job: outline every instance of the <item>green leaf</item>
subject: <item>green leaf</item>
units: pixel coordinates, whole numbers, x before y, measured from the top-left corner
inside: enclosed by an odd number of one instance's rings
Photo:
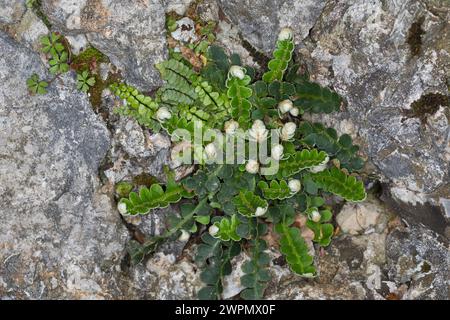
[[[269,71],[264,74],[262,78],[266,83],[270,83],[276,81],[282,81],[284,73],[286,70],[292,57],[292,54],[295,47],[293,39],[288,40],[282,40],[277,41],[276,48],[273,54],[273,59],[269,62],[268,67]]]
[[[307,220],[306,226],[314,232],[314,237],[313,241],[319,243],[320,246],[325,247],[329,245],[334,232],[334,228],[332,224],[328,223],[325,223],[315,222],[311,220]]]
[[[300,230],[295,227],[289,227],[286,223],[281,223],[275,226],[275,230],[281,235],[280,242],[280,250],[284,255],[292,271],[300,275],[310,277],[316,275],[316,270],[313,264],[313,258],[309,255],[307,246],[304,240],[301,236]]]
[[[294,195],[291,191],[288,186],[288,183],[284,180],[280,180],[279,182],[276,180],[271,180],[270,185],[266,182],[262,180],[258,183],[258,186],[261,190],[263,192],[263,196],[267,199],[274,200],[276,199],[281,200],[288,198]]]
[[[115,111],[121,114],[136,119],[139,124],[151,129],[155,132],[159,131],[161,127],[160,123],[156,120],[155,114],[159,106],[157,102],[150,97],[142,94],[135,88],[124,83],[112,83],[110,86],[111,91],[121,99],[126,101],[126,104]]]
[[[329,113],[340,110],[341,99],[337,93],[319,85],[318,84],[306,81],[304,81],[300,84],[297,84],[296,87],[297,98],[294,102],[294,105],[299,107],[305,111],[309,111],[313,113]]]
[[[356,177],[347,175],[347,174],[335,167],[331,168],[318,173],[312,174],[311,173],[311,177],[316,184],[322,189],[327,192],[332,193],[341,197],[348,201],[357,202],[365,200],[366,194],[363,182],[356,179]]]
[[[268,91],[269,95],[273,97],[278,101],[289,99],[296,94],[295,86],[293,84],[286,82],[275,81],[271,83],[270,82],[268,89]]]
[[[298,151],[294,154],[283,160],[279,164],[279,170],[276,176],[280,179],[285,178],[292,176],[296,174],[302,170],[314,167],[319,165],[323,163],[326,163],[328,156],[324,151],[319,151],[315,149],[310,150],[304,149],[302,151]]]
[[[261,210],[265,212],[268,206],[267,201],[256,195],[251,191],[247,191],[241,190],[237,196],[235,196],[233,202],[237,209],[240,214],[247,217],[253,217],[257,215],[257,210]]]
[[[231,259],[240,253],[240,244],[237,242],[225,243],[208,235],[208,236],[203,235],[202,239],[205,243],[201,250],[199,245],[199,248],[196,260],[200,262],[200,266],[203,270],[200,274],[200,278],[206,283],[206,287],[202,288],[198,293],[199,299],[219,299],[223,290],[223,278],[231,273]]]
[[[271,260],[269,255],[263,251],[267,250],[267,243],[259,237],[265,234],[267,229],[261,229],[261,226],[266,226],[263,224],[259,224],[255,218],[252,223],[254,238],[250,243],[249,251],[251,260],[246,262],[242,266],[242,270],[244,274],[241,278],[241,285],[246,288],[240,293],[241,298],[248,300],[262,299],[268,282],[271,278],[270,274],[267,269],[268,266]]]
[[[213,236],[220,239],[223,241],[227,241],[231,240],[236,241],[240,241],[241,237],[237,234],[237,229],[240,224],[240,222],[235,213],[231,218],[224,217],[219,221],[216,222],[212,225],[218,228],[218,232]]]
[[[339,139],[336,130],[332,128],[325,128],[321,123],[315,123],[303,122],[299,127],[299,131],[303,137],[302,141],[311,146],[315,146],[319,149],[324,150],[328,154],[338,159],[342,168],[345,168],[351,171],[355,170],[359,170],[363,167],[364,163],[363,159],[357,156],[356,153],[359,149],[357,145],[353,145],[351,137],[344,133]]]
[[[248,100],[252,95],[252,89],[248,86],[251,80],[249,76],[246,75],[243,79],[239,79],[235,77],[229,78],[226,83],[227,91],[227,95],[230,100],[231,108],[231,115],[239,124],[241,128],[248,128],[251,117],[252,103]]]
[[[150,210],[157,208],[166,208],[169,204],[178,202],[182,197],[189,198],[193,196],[183,186],[176,183],[173,179],[169,179],[165,189],[165,191],[160,184],[153,184],[150,188],[144,187],[140,188],[139,194],[132,192],[129,194],[129,198],[121,198],[120,203],[126,204],[127,214],[131,215],[142,214],[146,214],[150,212]]]

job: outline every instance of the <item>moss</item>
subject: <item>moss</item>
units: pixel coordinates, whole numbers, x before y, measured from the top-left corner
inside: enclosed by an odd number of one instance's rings
[[[78,54],[73,57],[70,65],[72,69],[79,73],[85,70],[89,71],[95,79],[95,85],[89,88],[89,99],[91,104],[95,111],[101,113],[102,93],[111,83],[119,81],[121,77],[120,73],[109,73],[107,79],[103,80],[100,75],[99,69],[100,63],[109,63],[109,58],[99,50],[92,46],[90,46]],[[106,117],[106,113],[101,115]]]
[[[93,69],[96,69],[100,63],[109,63],[109,58],[104,54],[100,51],[94,47],[90,46],[78,54],[74,56],[71,62],[71,68],[78,72],[88,69],[94,71]]]
[[[412,24],[409,30],[406,42],[408,43],[412,56],[416,56],[420,54],[421,49],[422,45],[422,37],[425,32],[422,28],[422,26],[424,21],[424,17],[420,17],[419,19]]]
[[[122,181],[118,183],[117,183],[115,187],[115,190],[118,196],[122,198],[124,197],[128,197],[129,193],[131,192],[133,188],[133,184],[130,183],[126,181]]]
[[[438,110],[440,106],[449,107],[450,103],[449,97],[438,93],[429,93],[424,95],[419,99],[415,101],[411,104],[411,110],[408,109],[407,116],[412,117],[419,118],[423,122],[425,122],[428,116],[433,115]]]
[[[144,186],[149,187],[153,184],[157,183],[158,181],[155,177],[147,173],[141,173],[133,178],[133,184],[136,186]]]
[[[122,76],[118,73],[113,73],[109,72],[106,80],[102,79],[99,74],[92,74],[95,78],[95,82],[94,86],[90,87],[88,93],[89,91],[89,99],[92,106],[96,112],[100,112],[102,101],[102,96],[103,90],[109,87],[112,83],[116,82],[120,82]]]

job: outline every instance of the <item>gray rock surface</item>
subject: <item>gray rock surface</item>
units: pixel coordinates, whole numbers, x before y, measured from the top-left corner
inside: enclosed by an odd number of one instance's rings
[[[16,299],[29,298],[109,298],[118,294],[113,274],[117,274],[125,245],[128,240],[128,232],[122,223],[119,216],[112,206],[110,198],[96,191],[98,186],[97,169],[109,147],[109,135],[105,126],[93,112],[86,96],[76,91],[74,82],[70,75],[64,76],[62,81],[55,79],[46,95],[30,96],[27,91],[26,80],[34,71],[42,77],[47,76],[45,68],[38,55],[18,44],[5,34],[0,32],[0,124],[0,192],[2,199],[0,206],[0,297]]]
[[[163,60],[166,55],[165,20],[165,13],[162,1],[158,0],[153,0],[126,2],[115,0],[102,1],[98,0],[88,1],[42,0],[43,10],[56,30],[60,31],[67,35],[75,35],[84,34],[90,43],[108,56],[114,64],[122,70],[123,75],[127,82],[145,91],[149,91],[162,84],[154,64]]]
[[[324,116],[326,122],[339,127],[348,133],[359,136],[364,153],[380,174],[382,180],[389,184],[391,195],[396,201],[407,204],[407,211],[422,211],[420,222],[428,223],[441,232],[439,225],[446,225],[443,217],[432,217],[436,213],[432,210],[420,210],[427,201],[437,207],[440,197],[449,198],[450,117],[448,105],[428,99],[426,94],[437,93],[444,100],[448,93],[447,81],[450,63],[450,45],[448,29],[450,13],[448,3],[437,1],[370,2],[354,0],[350,1],[329,1],[320,18],[313,29],[305,50],[301,50],[311,67],[310,71],[317,81],[334,87],[346,100],[345,112],[337,116]],[[412,106],[421,99],[426,102],[418,109],[434,109],[427,117],[413,116]],[[350,119],[347,123],[338,123],[343,119]],[[419,29],[424,29],[421,36]]]
[[[0,3],[0,24],[10,24],[15,23],[21,20],[22,16],[25,12],[26,11],[26,7],[24,1],[20,0],[1,0]]]
[[[326,2],[325,0],[241,0],[218,0],[219,4],[223,11],[233,24],[237,26],[241,32],[243,37],[248,41],[256,48],[266,53],[270,53],[273,49],[278,35],[278,30],[284,27],[289,27],[294,30],[297,44],[306,37],[318,18]]]

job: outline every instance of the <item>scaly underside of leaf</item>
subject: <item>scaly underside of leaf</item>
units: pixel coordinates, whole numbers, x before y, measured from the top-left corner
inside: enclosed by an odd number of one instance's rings
[[[295,47],[294,43],[292,39],[288,40],[281,40],[277,41],[277,46],[273,54],[273,59],[269,62],[268,67],[269,71],[264,74],[262,78],[266,83],[270,83],[277,80],[282,81],[284,73],[286,70],[292,57],[292,54]]]
[[[312,178],[317,185],[325,191],[332,193],[341,197],[348,201],[357,202],[365,200],[366,194],[363,182],[356,179],[356,177],[347,175],[347,174],[335,167],[331,168],[318,173],[312,174],[311,175]]]

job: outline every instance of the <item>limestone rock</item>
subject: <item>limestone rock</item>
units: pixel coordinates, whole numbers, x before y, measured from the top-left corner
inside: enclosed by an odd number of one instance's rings
[[[291,27],[294,31],[297,45],[308,35],[309,31],[314,25],[322,10],[326,2],[323,0],[290,0],[286,1],[276,0],[247,0],[243,1],[235,0],[218,0],[220,6],[232,23],[238,27],[245,39],[258,49],[266,53],[271,52],[275,45],[279,30],[284,27]]]
[[[2,129],[0,133],[0,192],[3,196],[0,206],[0,297],[18,299],[69,298],[110,298],[118,295],[115,281],[129,234],[112,205],[109,197],[95,192],[98,186],[97,169],[109,146],[109,136],[106,127],[93,112],[86,96],[76,90],[74,81],[68,73],[63,78],[63,82],[56,81],[50,84],[48,94],[31,96],[27,93],[26,79],[34,72],[43,77],[48,75],[38,55],[18,44],[5,34],[0,32],[0,49],[3,54],[0,58],[0,121]]]
[[[64,34],[72,36],[84,34],[90,43],[109,57],[111,62],[121,69],[127,82],[137,87],[141,90],[148,91],[157,87],[161,84],[159,74],[153,65],[163,60],[166,56],[165,19],[165,13],[162,1],[154,0],[136,1],[132,3],[115,0],[103,1],[99,0],[89,1],[65,1],[42,0],[44,12],[55,28]]]

